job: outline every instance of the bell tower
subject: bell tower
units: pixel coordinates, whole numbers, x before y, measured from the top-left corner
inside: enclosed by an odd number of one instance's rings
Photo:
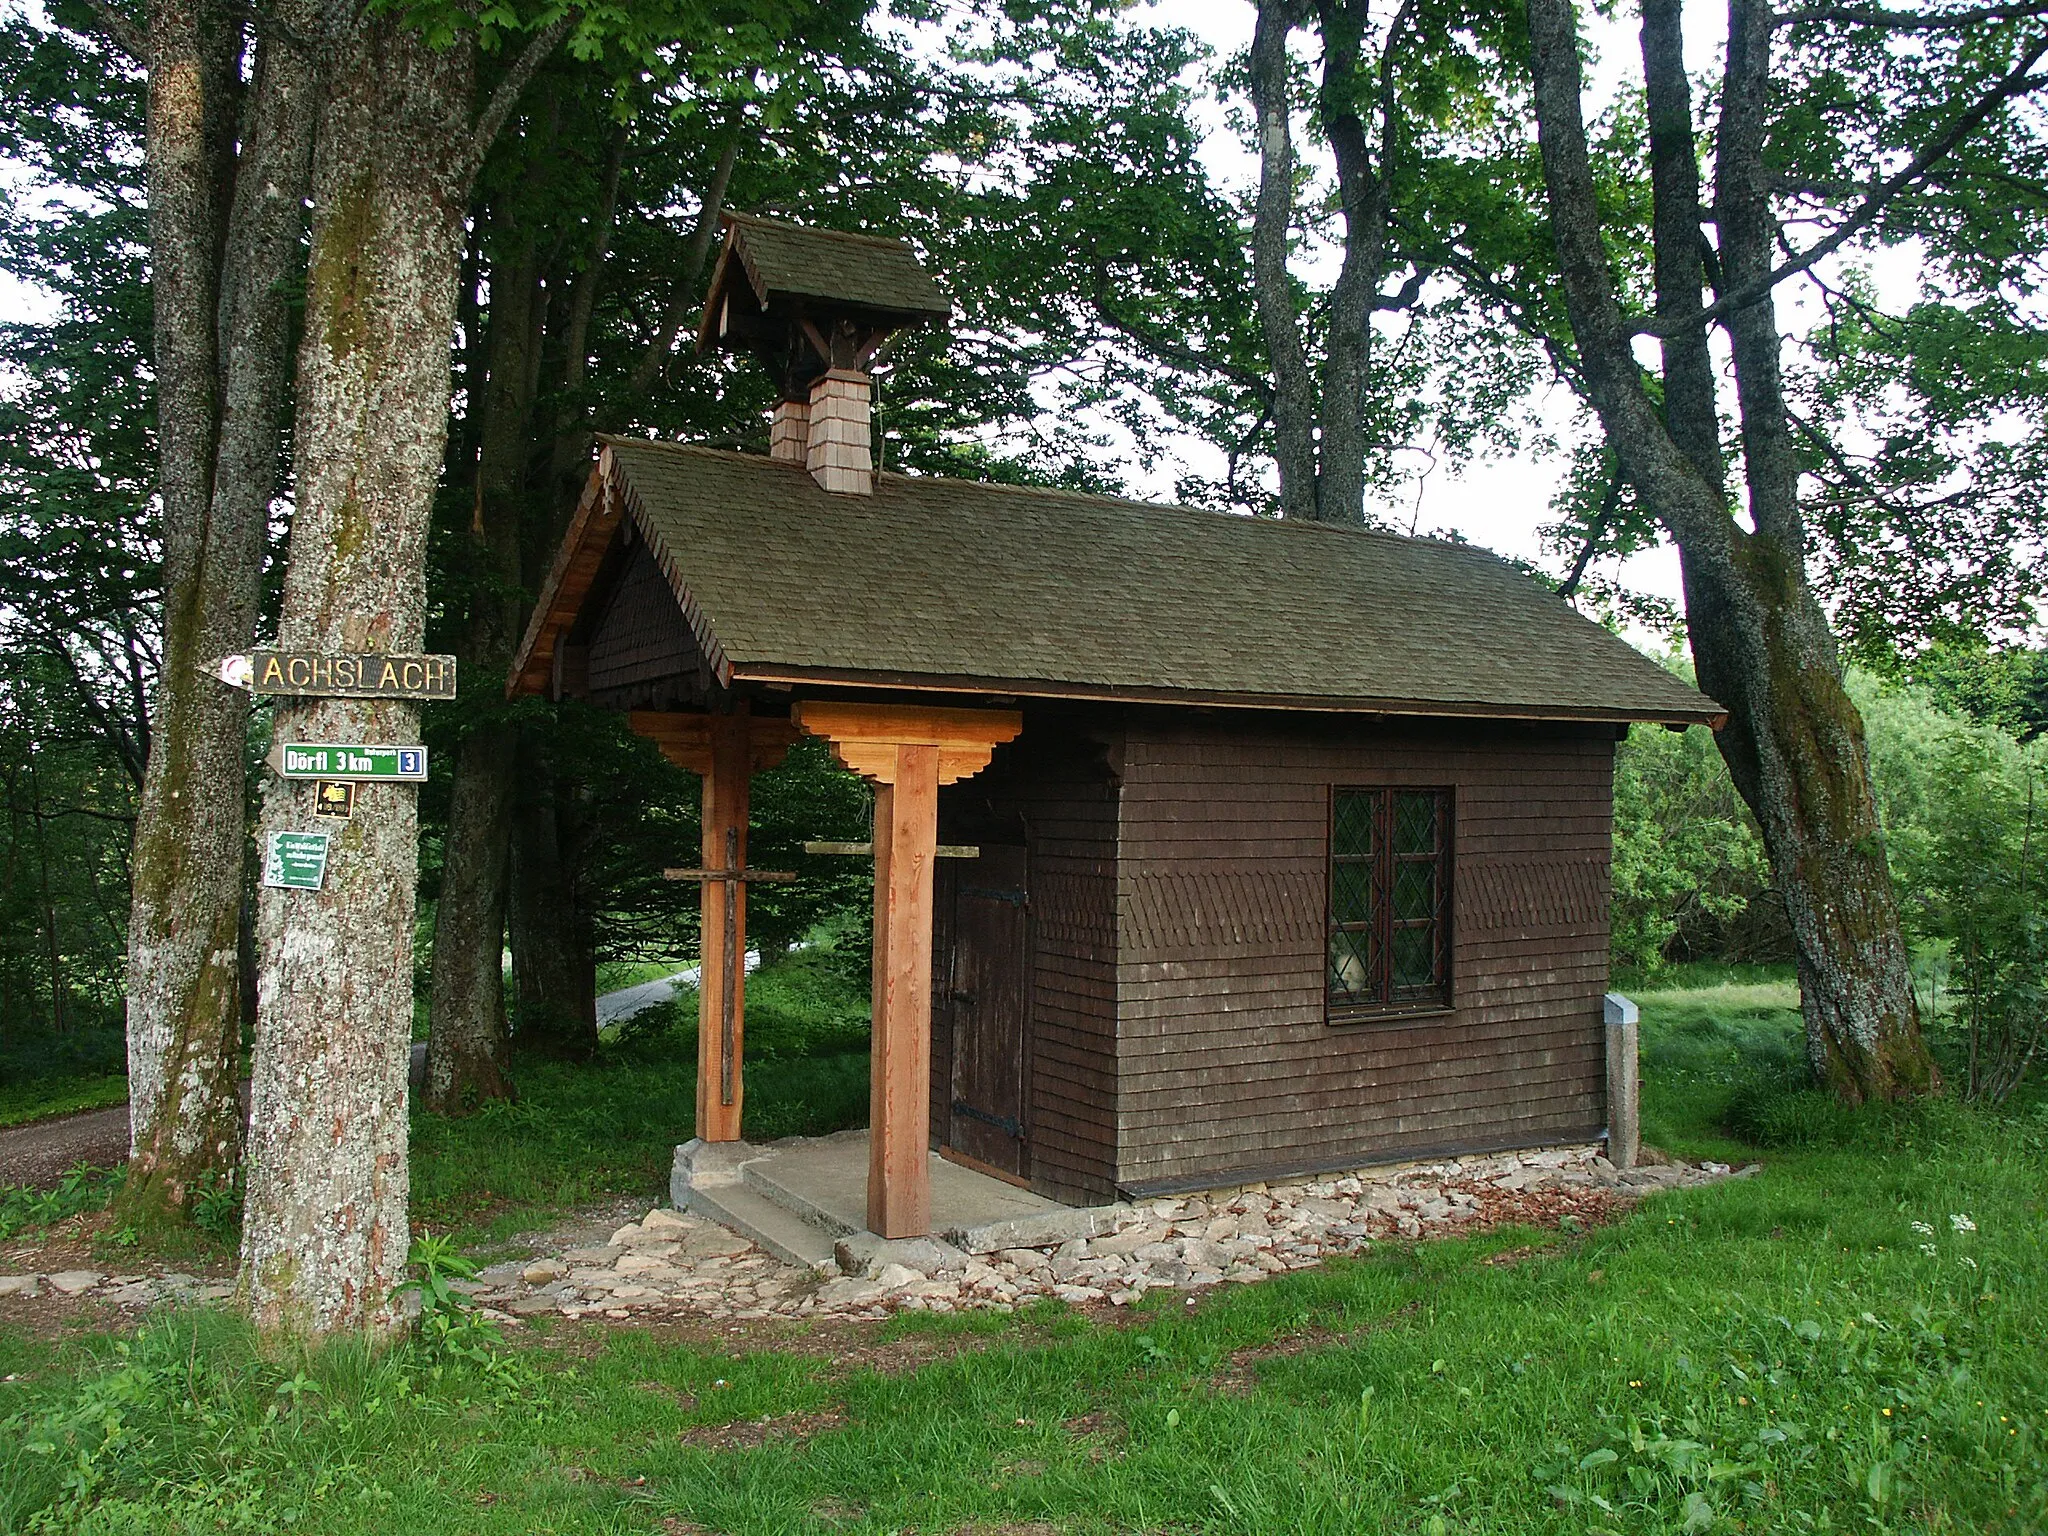
[[[947,321],[951,304],[904,241],[821,229],[747,215],[725,214],[722,244],[698,337],[698,351],[726,348],[752,352],[774,374],[780,393],[770,429],[770,456],[804,464],[822,487],[836,493],[872,494],[874,479],[871,433],[873,358],[888,337],[910,326]]]

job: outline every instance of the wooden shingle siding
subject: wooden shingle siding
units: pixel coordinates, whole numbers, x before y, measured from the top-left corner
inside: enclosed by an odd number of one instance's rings
[[[1145,710],[1130,718],[1124,743],[1118,857],[1117,1183],[1139,1188],[1345,1166],[1452,1150],[1592,1138],[1605,1120],[1601,996],[1606,991],[1613,729],[1602,727],[1333,722],[1296,717],[1179,719]],[[1328,1023],[1324,976],[1327,815],[1333,786],[1450,787],[1453,797],[1452,1009],[1425,1018]]]
[[[612,708],[660,708],[687,705],[701,706],[710,693],[709,667],[664,574],[645,543],[635,540],[618,567],[616,578],[597,595],[594,620],[588,627],[588,692],[593,702]]]
[[[1028,1176],[1035,1190],[1077,1204],[1109,1199],[1114,1195],[1116,1108],[1117,785],[1106,756],[1114,718],[1104,712],[1055,707],[1027,708],[1024,735],[998,750],[985,773],[941,791],[941,841],[967,843],[1021,837],[1027,849],[1031,955],[1027,1135]],[[934,1125],[940,1125],[951,1062],[940,1063],[951,1020],[934,1008]],[[944,974],[946,937],[935,933],[935,974]]]

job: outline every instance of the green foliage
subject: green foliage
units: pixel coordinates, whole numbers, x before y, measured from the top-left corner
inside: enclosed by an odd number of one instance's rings
[[[1730,955],[1736,921],[1765,889],[1769,874],[1754,822],[1734,788],[1710,731],[1697,726],[1678,733],[1638,726],[1618,750],[1615,767],[1612,951],[1617,963],[1650,971],[1673,953]]]
[[[1891,871],[1909,930],[1935,961],[1929,1007],[1939,1003],[1938,986],[1950,986],[1956,1011],[1934,1010],[1937,1037],[1953,1022],[1972,1091],[1995,1095],[2029,1056],[2044,973],[2038,821],[2029,801],[2042,774],[2040,748],[2023,746],[1998,724],[2024,695],[1991,678],[1972,696],[1960,671],[1939,686],[1851,671],[1847,685],[1864,721],[1871,773]],[[1667,962],[1713,957],[1731,962],[1781,954],[1785,930],[1753,819],[1739,799],[1710,733],[1699,727],[1677,734],[1639,727],[1619,746],[1615,768],[1613,956],[1619,968],[1653,978]],[[1983,706],[1981,721],[1943,705],[1973,697]]]
[[[815,930],[811,942],[749,977],[746,992],[746,1057],[749,1064],[861,1053],[867,1049],[870,1025],[868,930],[843,919],[839,923]],[[681,989],[669,1003],[641,1012],[622,1026],[617,1040],[621,1050],[645,1059],[664,1054],[692,1055],[696,1048],[699,1004],[696,989]]]
[[[1909,915],[1921,932],[1945,947],[1948,1008],[1939,1018],[1963,1062],[1962,1089],[1971,1098],[2001,1104],[2018,1089],[2048,1041],[2048,912],[2043,911],[2043,817],[2048,808],[2036,804],[2048,758],[2038,748],[2023,750],[1991,730],[1951,733],[1934,765],[1945,790],[1919,841],[1901,861],[1917,900]]]
[[[0,324],[0,1052],[14,1053],[11,1035],[117,1022],[127,903],[126,861],[147,736],[145,706],[154,677],[158,546],[153,520],[154,420],[147,363],[151,318],[139,147],[144,92],[139,74],[110,50],[17,11],[0,20],[0,151],[11,171],[0,201],[0,273],[45,295],[51,314]],[[83,9],[59,4],[56,15],[79,23]]]
[[[219,1243],[227,1244],[239,1230],[244,1196],[240,1171],[238,1167],[231,1176],[224,1178],[215,1170],[209,1169],[201,1174],[191,1201],[192,1222],[200,1230]]]
[[[396,1289],[395,1297],[417,1297],[416,1339],[421,1352],[432,1361],[461,1361],[493,1372],[506,1365],[501,1352],[503,1337],[495,1321],[482,1315],[455,1284],[475,1281],[479,1267],[458,1252],[445,1234],[439,1236],[423,1228],[412,1242],[407,1262],[414,1275]]]
[[[572,1206],[621,1195],[653,1201],[665,1192],[674,1146],[695,1113],[696,1017],[694,993],[674,1003],[641,1016],[588,1065],[532,1061],[522,1071],[517,1102],[496,1101],[459,1120],[418,1112],[412,1121],[412,1217],[459,1242],[496,1241]],[[868,1109],[867,986],[864,973],[856,982],[827,962],[829,951],[805,949],[749,978],[745,1134],[753,1140],[820,1134],[865,1124]]]
[[[1929,646],[1913,656],[1892,659],[1891,668],[1901,680],[1920,689],[1943,711],[2004,730],[2025,744],[2048,732],[2048,650],[1997,647],[1976,643],[1953,643]]]
[[[65,1173],[51,1190],[40,1190],[26,1186],[0,1186],[0,1241],[24,1232],[45,1230],[73,1216],[106,1209],[121,1181],[126,1169],[102,1169],[80,1166]]]

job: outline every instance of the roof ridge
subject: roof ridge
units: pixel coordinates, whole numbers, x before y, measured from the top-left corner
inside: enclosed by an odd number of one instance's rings
[[[1050,500],[1068,500],[1103,506],[1121,506],[1148,513],[1225,518],[1238,523],[1284,529],[1296,534],[1364,537],[1408,545],[1425,545],[1482,556],[1502,564],[1510,564],[1499,552],[1473,542],[1400,532],[1385,528],[1337,524],[1262,515],[1031,484],[879,471],[876,478],[912,486],[939,484],[969,492],[988,494],[1026,494]],[[802,465],[740,450],[616,434],[597,434],[598,441],[743,460],[750,464],[783,466],[800,472]]]
[[[1282,528],[1301,533],[1370,537],[1406,544],[1435,545],[1449,549],[1481,553],[1498,560],[1503,558],[1487,547],[1462,540],[1444,539],[1429,535],[1407,534],[1381,527],[1332,523],[1233,511],[1124,496],[1078,491],[1062,487],[880,471],[877,477],[913,484],[940,481],[948,485],[979,491],[1031,494],[1053,499],[1066,499],[1105,505],[1121,505],[1143,511],[1177,515],[1218,517],[1242,524]]]
[[[784,229],[807,235],[816,235],[903,250],[915,256],[915,250],[903,237],[837,229],[827,226],[807,224],[768,216],[724,211],[721,216],[727,223],[766,226],[773,229]]]

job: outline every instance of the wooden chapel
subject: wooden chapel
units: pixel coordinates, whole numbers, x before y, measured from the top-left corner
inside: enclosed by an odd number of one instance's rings
[[[1718,724],[1720,709],[1502,561],[1469,546],[1011,486],[874,472],[869,367],[892,332],[946,319],[949,302],[903,243],[729,214],[698,343],[756,357],[779,384],[766,456],[607,438],[518,652],[508,690],[610,705],[704,783],[697,1137],[738,1141],[744,1100],[744,961],[749,780],[807,732],[875,787],[875,935],[868,1221],[885,1238],[930,1231],[929,1148],[1073,1204],[1444,1152],[1527,1146],[1601,1135],[1613,748],[1632,722]],[[974,843],[981,857],[939,868],[940,842]]]

